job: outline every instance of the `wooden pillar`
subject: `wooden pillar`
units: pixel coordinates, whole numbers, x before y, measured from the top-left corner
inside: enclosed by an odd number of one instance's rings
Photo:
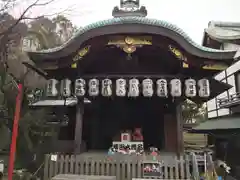
[[[76,117],[75,130],[74,147],[74,154],[80,154],[81,152],[82,139],[83,123],[84,104],[84,100],[82,99],[78,99],[78,102],[76,106]]]
[[[170,107],[173,108],[164,116],[164,120],[165,142],[165,147],[166,151],[178,153],[179,155],[183,153],[184,148],[183,135],[183,124],[181,108],[181,104],[177,103],[179,104],[174,104]]]
[[[183,124],[182,109],[182,103],[178,103],[176,106],[176,117],[177,133],[177,152],[179,155],[183,153],[184,151],[184,146],[183,131]]]
[[[171,114],[166,114],[164,117],[164,127],[165,143],[165,150],[169,152],[176,152],[177,146],[177,142],[176,135],[177,137],[176,130],[176,119],[173,111]]]

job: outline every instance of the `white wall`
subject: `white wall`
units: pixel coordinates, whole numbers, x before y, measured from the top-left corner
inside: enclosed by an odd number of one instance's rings
[[[240,45],[229,43],[224,43],[223,46],[224,50],[238,50],[240,47]]]
[[[235,94],[236,92],[235,75],[239,70],[240,72],[240,61],[238,61],[225,70],[221,72],[215,76],[215,79],[222,82],[230,84],[233,87],[214,98],[207,102],[208,116],[208,118],[214,118],[214,117],[227,115],[231,113],[231,110],[228,108],[222,108],[220,109],[217,102],[217,99],[222,98],[227,98],[231,95]],[[238,75],[239,77],[240,77],[240,75]],[[240,78],[238,79],[240,80]],[[240,82],[239,85],[240,86]],[[240,89],[240,87],[238,88]]]

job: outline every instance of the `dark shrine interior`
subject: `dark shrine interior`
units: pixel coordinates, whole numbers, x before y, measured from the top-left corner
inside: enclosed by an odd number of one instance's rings
[[[85,144],[87,150],[105,150],[111,147],[113,140],[120,140],[120,133],[126,130],[132,131],[136,128],[141,128],[144,139],[144,143],[145,149],[149,149],[149,147],[153,146],[163,150],[164,148],[164,116],[167,112],[171,111],[171,101],[168,99],[160,99],[156,97],[152,98],[148,98],[140,97],[135,99],[123,98],[116,98],[110,99],[101,97],[92,101],[92,103],[86,105],[84,110],[83,123],[83,140]],[[75,122],[75,108],[72,107],[67,110],[68,115],[70,120],[68,126],[61,128],[59,139],[62,140],[74,140]]]
[[[108,149],[111,145],[113,140],[119,141],[120,137],[120,132],[127,130],[133,131],[136,128],[141,128],[144,139],[144,144],[146,148],[153,146],[157,147],[160,149],[164,148],[164,115],[168,105],[155,98],[153,99],[147,99],[142,97],[140,98],[133,99],[123,98],[118,98],[113,100],[102,98],[98,100],[97,104],[93,109],[89,108],[84,116],[85,120],[85,128],[83,132],[86,132],[84,139],[86,139],[87,146],[91,149]],[[94,111],[94,117],[89,118]],[[97,128],[90,125],[91,123],[98,127]],[[90,140],[92,142],[87,142]]]

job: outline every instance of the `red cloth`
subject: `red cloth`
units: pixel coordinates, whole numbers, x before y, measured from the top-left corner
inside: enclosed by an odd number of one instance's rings
[[[143,141],[143,137],[141,132],[141,128],[135,128],[133,135],[133,140],[138,141]]]

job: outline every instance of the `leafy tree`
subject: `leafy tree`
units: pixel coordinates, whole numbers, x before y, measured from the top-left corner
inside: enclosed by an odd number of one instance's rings
[[[182,105],[182,109],[183,119],[185,123],[194,123],[208,119],[207,118],[206,108],[205,104],[197,104],[187,99],[187,101],[186,99]]]
[[[63,16],[60,18],[56,17],[56,19],[52,20],[44,17],[38,18],[26,24],[18,22],[13,29],[14,29],[14,33],[4,34],[4,38],[7,39],[6,46],[0,46],[0,54],[2,57],[0,64],[0,141],[3,142],[2,137],[6,139],[5,143],[1,143],[0,149],[4,149],[9,146],[10,138],[10,133],[12,129],[14,111],[15,107],[15,99],[17,94],[16,85],[16,81],[22,80],[24,87],[24,93],[22,110],[19,128],[19,133],[17,149],[20,155],[16,158],[22,162],[27,162],[26,155],[31,161],[33,157],[32,154],[41,153],[41,148],[43,143],[48,140],[55,139],[59,128],[55,126],[48,127],[45,122],[54,117],[48,115],[49,113],[47,109],[41,109],[33,111],[29,109],[28,104],[27,97],[26,95],[34,88],[44,85],[45,80],[37,75],[36,73],[28,70],[22,64],[23,61],[30,61],[24,51],[24,48],[33,48],[35,45],[36,50],[46,49],[54,47],[59,45],[70,38],[69,32],[64,31],[69,31],[69,27],[63,26],[64,22],[74,29],[69,20]],[[6,22],[12,21],[13,23],[16,21],[11,15],[6,15]],[[57,32],[57,27],[61,33],[61,37]],[[28,47],[26,46],[26,40],[28,45],[31,45]],[[24,157],[24,161],[20,160]],[[58,26],[60,21],[61,26]],[[74,33],[74,30],[70,31]]]

